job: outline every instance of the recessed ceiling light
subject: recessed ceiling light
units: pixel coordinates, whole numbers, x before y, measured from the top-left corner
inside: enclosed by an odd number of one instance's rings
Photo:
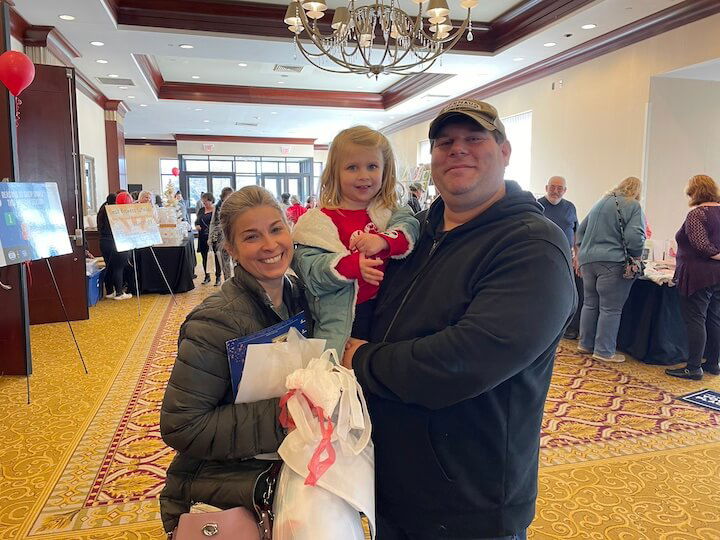
[[[246,63],[238,63],[237,65],[240,67],[246,67],[249,65]]]
[[[135,99],[135,96],[134,95],[130,95],[126,97],[129,99]]]
[[[194,75],[190,77],[193,79],[199,79],[200,77],[201,76]]]
[[[141,107],[146,107],[149,105],[145,104],[140,104]]]
[[[109,62],[106,60],[102,59],[98,59],[97,61],[96,59],[96,63],[102,64],[106,64]]]
[[[104,46],[104,42],[98,41],[93,41],[89,43],[92,45],[98,47]]]
[[[209,123],[210,121],[211,120],[206,120],[208,119],[202,121],[205,123]]]
[[[545,47],[552,47],[557,45],[557,43],[555,42],[547,42],[542,45]]]
[[[145,136],[143,136],[142,139],[147,139],[147,137]]]
[[[596,28],[598,26],[595,24],[586,24],[581,26],[582,29],[587,30]]]
[[[193,110],[197,111],[201,111],[204,109],[200,108],[196,108]]]
[[[272,110],[271,115],[276,115],[279,113],[275,111],[273,111]]]
[[[108,77],[111,78],[117,78],[120,77],[116,74],[108,74]]]
[[[524,57],[516,57],[512,59],[514,60],[512,61],[519,62],[524,60]]]
[[[123,90],[127,90],[129,88],[126,86],[120,86],[119,89]]]
[[[61,15],[58,17],[62,20],[68,21],[72,21],[75,20],[75,17],[70,15]]]
[[[277,84],[285,84],[285,82],[283,81],[277,81]]]
[[[193,49],[194,47],[193,45],[187,44],[181,44],[179,47],[183,49]]]

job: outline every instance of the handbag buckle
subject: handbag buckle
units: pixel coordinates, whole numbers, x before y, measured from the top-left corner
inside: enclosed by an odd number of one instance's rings
[[[216,536],[219,532],[219,527],[217,523],[207,523],[202,527],[201,531],[203,535],[209,537]]]

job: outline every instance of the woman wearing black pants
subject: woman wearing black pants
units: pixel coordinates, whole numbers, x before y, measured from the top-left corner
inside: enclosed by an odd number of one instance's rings
[[[208,253],[210,251],[209,238],[210,225],[212,221],[215,209],[214,205],[215,199],[212,193],[208,192],[201,196],[202,206],[197,214],[195,225],[198,231],[198,251],[201,253],[204,273],[205,275],[202,283],[206,284],[210,282],[210,275],[207,271]],[[220,283],[221,269],[221,265],[217,255],[217,252],[213,251],[215,262],[215,273],[216,283]]]
[[[129,261],[129,252],[117,252],[114,239],[107,215],[106,205],[116,203],[116,194],[112,193],[107,196],[106,202],[101,207],[97,215],[97,225],[100,238],[100,247],[101,253],[105,262],[104,284],[107,298],[113,298],[116,300],[123,300],[131,298],[131,294],[123,292],[123,284],[124,286],[123,274],[125,267]]]

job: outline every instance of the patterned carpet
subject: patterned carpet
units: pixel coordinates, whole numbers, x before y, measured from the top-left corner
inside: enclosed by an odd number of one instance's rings
[[[212,287],[202,286],[178,297],[179,306],[174,306],[170,298],[152,295],[141,298],[141,317],[134,302],[103,301],[91,310],[91,320],[73,324],[91,373],[84,375],[65,324],[41,325],[32,328],[35,373],[32,378],[33,403],[25,406],[25,379],[12,377],[0,378],[0,539],[163,539],[156,498],[173,452],[164,445],[158,434],[159,407],[176,352],[176,335],[185,315]],[[720,390],[720,377],[697,383],[666,378],[660,368],[633,362],[607,365],[574,352],[575,341],[561,343],[543,423],[540,482],[537,516],[528,535],[534,539],[687,539],[720,540],[720,414],[678,401],[675,396],[706,387]]]

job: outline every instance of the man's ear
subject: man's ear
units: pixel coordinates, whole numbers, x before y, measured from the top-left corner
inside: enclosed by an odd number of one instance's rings
[[[507,140],[502,143],[501,148],[501,152],[503,155],[505,159],[505,166],[507,167],[509,164],[509,162],[512,150],[510,142]]]

